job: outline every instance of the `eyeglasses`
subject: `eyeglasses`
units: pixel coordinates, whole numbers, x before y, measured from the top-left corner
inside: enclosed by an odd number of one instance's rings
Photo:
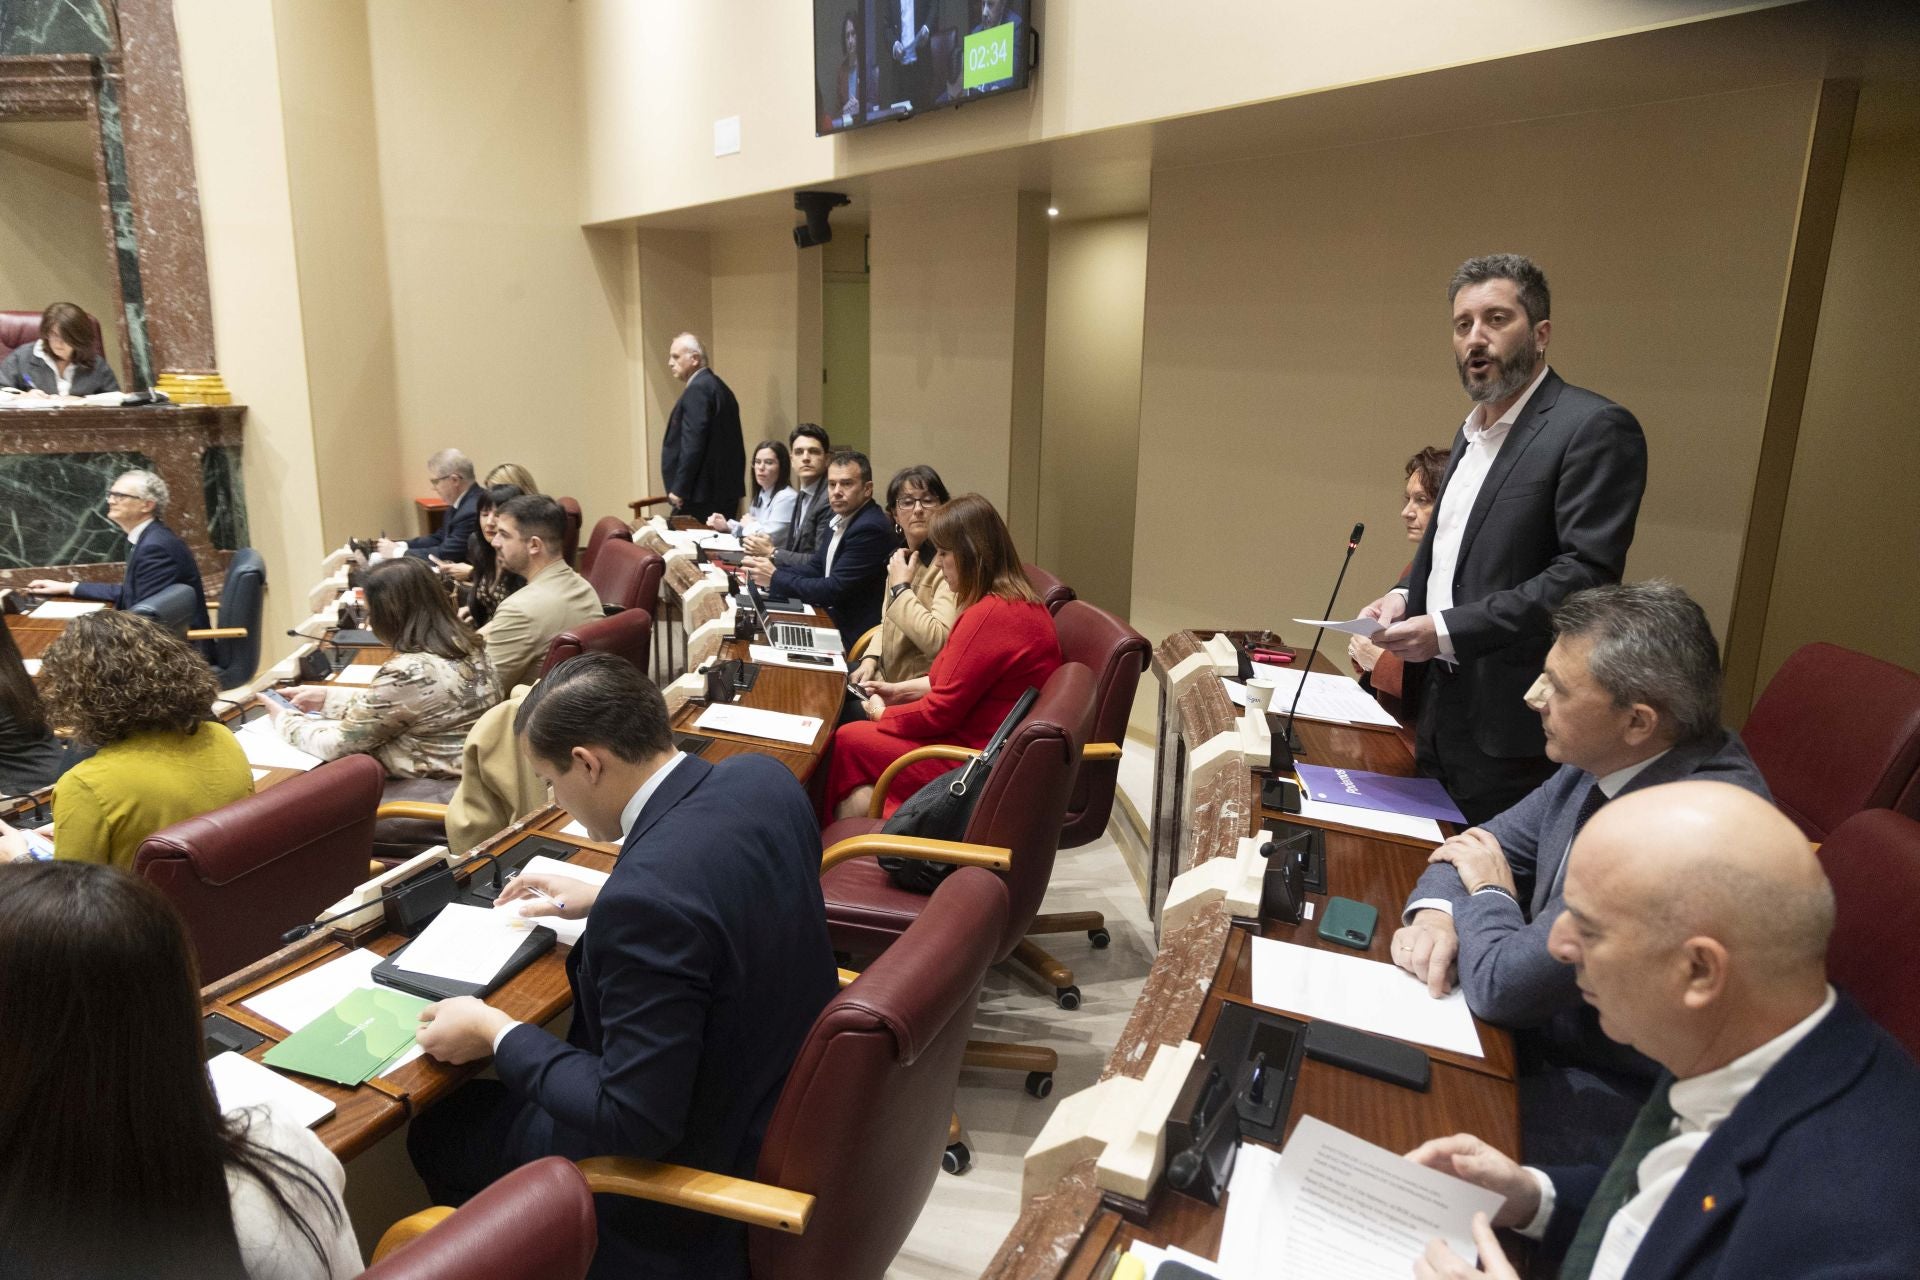
[[[126,501],[143,501],[147,500],[145,495],[124,493],[116,491],[110,491],[106,496],[108,500],[119,499]]]
[[[903,496],[897,500],[896,506],[901,509],[929,509],[942,505],[938,499],[929,495],[916,497]]]

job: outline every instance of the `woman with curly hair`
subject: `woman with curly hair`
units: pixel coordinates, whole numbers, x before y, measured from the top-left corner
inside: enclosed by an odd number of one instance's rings
[[[108,863],[130,871],[137,847],[152,832],[245,797],[253,791],[251,767],[231,731],[207,720],[218,689],[212,669],[188,644],[142,616],[120,611],[102,611],[75,618],[47,650],[41,669],[43,699],[51,723],[68,728],[98,751],[60,776],[53,791],[55,856],[60,859]]]

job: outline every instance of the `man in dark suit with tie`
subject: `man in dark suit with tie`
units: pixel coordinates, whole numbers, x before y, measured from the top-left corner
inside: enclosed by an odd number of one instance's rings
[[[1723,782],[1686,781],[1640,791],[1605,805],[1577,839],[1565,882],[1567,909],[1553,927],[1553,954],[1570,967],[1608,1034],[1640,1050],[1665,1070],[1610,1165],[1526,1168],[1470,1135],[1437,1138],[1410,1153],[1413,1160],[1500,1193],[1505,1200],[1491,1222],[1543,1241],[1548,1257],[1564,1254],[1559,1280],[1744,1280],[1748,1277],[1912,1277],[1920,1269],[1920,1068],[1899,1044],[1826,980],[1825,961],[1836,912],[1831,888],[1799,828],[1764,800]],[[1417,1277],[1516,1276],[1484,1216],[1476,1215],[1477,1270],[1436,1239],[1414,1269]]]
[[[1457,434],[1436,508],[1404,584],[1361,611],[1387,625],[1374,642],[1408,662],[1427,663],[1416,754],[1421,771],[1441,781],[1470,822],[1482,822],[1517,802],[1552,773],[1538,721],[1521,699],[1538,675],[1551,640],[1550,612],[1566,595],[1584,587],[1620,581],[1646,481],[1646,443],[1634,415],[1603,397],[1567,384],[1549,369],[1550,293],[1541,269],[1520,255],[1501,254],[1469,260],[1457,271],[1449,287],[1456,368],[1475,407]]]
[[[849,651],[860,636],[880,623],[888,561],[899,544],[890,516],[873,502],[871,461],[859,451],[843,450],[833,456],[827,471],[827,494],[833,513],[829,536],[805,565],[778,567],[768,558],[750,556],[742,561],[743,570],[778,597],[798,600],[828,611]]]
[[[411,557],[446,562],[469,563],[469,541],[478,527],[480,490],[476,482],[476,469],[470,459],[459,449],[449,448],[437,452],[427,460],[427,476],[430,489],[447,506],[447,515],[438,531],[402,541],[382,538],[379,550],[388,557],[403,554]]]
[[[790,433],[788,444],[793,473],[792,484],[797,496],[792,521],[780,543],[762,533],[748,534],[742,540],[747,555],[771,559],[776,566],[804,566],[811,562],[817,549],[831,538],[830,522],[834,514],[826,493],[826,469],[832,450],[827,431],[816,423],[801,423]]]
[[[69,596],[82,600],[104,602],[116,608],[130,608],[179,583],[192,587],[198,602],[191,626],[205,629],[209,623],[201,575],[192,553],[183,540],[160,520],[171,495],[165,481],[152,471],[134,470],[116,477],[106,497],[108,519],[125,532],[131,546],[121,584],[36,579],[28,584],[28,591],[42,596]]]
[[[737,400],[731,390],[707,365],[703,346],[694,334],[684,333],[673,339],[668,360],[669,371],[686,385],[671,412],[662,445],[661,474],[676,516],[690,516],[703,522],[714,513],[735,517],[745,490],[745,445]]]
[[[574,1012],[566,1042],[469,997],[441,1002],[423,1011],[419,1042],[435,1058],[459,1064],[492,1055],[498,1080],[474,1081],[412,1122],[408,1149],[436,1202],[458,1204],[518,1165],[549,1155],[638,1157],[752,1178],[764,1132],[798,1048],[838,984],[818,881],[820,838],[805,792],[790,772],[767,756],[739,754],[713,765],[675,750],[663,698],[643,674],[613,655],[587,653],[557,667],[520,706],[514,729],[537,775],[595,839],[622,843],[618,862],[603,887],[564,875],[523,874],[501,896],[502,907],[587,920],[586,930],[566,958]],[[593,1276],[747,1280],[745,1229],[735,1222],[633,1200],[602,1197]]]
[[[1566,856],[1581,826],[1609,799],[1686,778],[1719,780],[1768,798],[1766,783],[1741,742],[1720,723],[1721,674],[1717,643],[1703,611],[1679,587],[1659,581],[1585,589],[1569,597],[1553,615],[1557,639],[1528,701],[1541,717],[1556,774],[1517,805],[1441,844],[1410,897],[1391,947],[1393,961],[1428,983],[1436,998],[1451,990],[1455,967],[1473,1013],[1517,1032],[1523,1153],[1537,1164],[1608,1158],[1632,1122],[1658,1070],[1648,1058],[1606,1036],[1580,995],[1573,972],[1553,958],[1547,942],[1561,912]]]

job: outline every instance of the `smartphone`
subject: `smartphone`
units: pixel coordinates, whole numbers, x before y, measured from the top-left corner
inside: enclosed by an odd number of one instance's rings
[[[1328,899],[1318,929],[1318,934],[1323,940],[1363,951],[1370,945],[1378,919],[1378,911],[1374,906],[1348,898],[1336,896]]]
[[[855,683],[848,681],[845,685],[845,692],[859,702],[864,703],[869,695]]]
[[[318,712],[304,711],[299,708],[282,694],[275,689],[264,689],[260,691],[262,697],[283,709],[310,717],[317,717]]]
[[[792,662],[825,667],[830,667],[834,664],[832,658],[824,655],[788,650],[787,655]]]
[[[20,831],[25,840],[29,854],[35,861],[51,861],[54,857],[54,847],[46,838],[34,830],[21,828]]]

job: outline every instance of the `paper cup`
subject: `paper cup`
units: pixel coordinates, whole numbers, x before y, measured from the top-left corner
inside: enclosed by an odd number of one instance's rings
[[[1264,714],[1271,710],[1276,687],[1272,680],[1256,678],[1246,682],[1246,708],[1248,712]]]

